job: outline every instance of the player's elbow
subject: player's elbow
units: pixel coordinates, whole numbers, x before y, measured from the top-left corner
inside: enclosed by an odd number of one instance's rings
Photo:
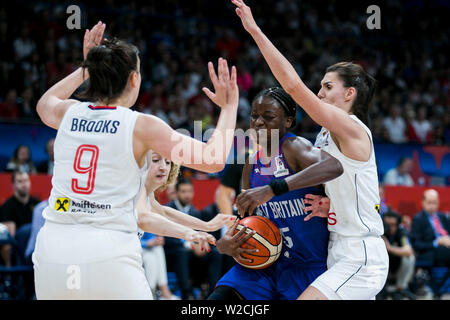
[[[334,179],[342,175],[344,171],[343,167],[340,161],[334,158],[331,158],[327,161],[329,161],[330,166],[329,166],[331,170],[330,170],[332,177],[332,179]]]
[[[45,108],[45,101],[42,96],[37,103],[36,107],[36,111],[39,116],[41,119],[42,121],[43,117]]]
[[[296,79],[290,79],[288,80],[287,80],[283,87],[284,90],[291,96],[292,96],[297,92],[299,91],[301,84],[301,82]]]
[[[42,97],[41,97],[37,103],[36,107],[36,111],[39,117],[44,124],[50,127],[53,127],[51,119],[51,116],[49,112],[48,105],[48,101],[44,96]]]
[[[146,231],[147,227],[149,224],[150,217],[148,212],[139,212],[138,214],[137,223],[139,228],[145,231]]]
[[[203,169],[205,170],[204,171],[208,173],[217,173],[221,171],[225,168],[225,163],[215,163],[213,164],[209,165]]]

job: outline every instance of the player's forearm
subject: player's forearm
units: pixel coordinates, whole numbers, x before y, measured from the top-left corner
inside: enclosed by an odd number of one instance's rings
[[[45,106],[45,103],[40,102],[44,102],[50,98],[56,98],[60,100],[64,100],[69,99],[71,95],[75,92],[76,89],[80,87],[83,82],[88,78],[88,73],[86,69],[85,73],[83,78],[83,72],[82,68],[79,68],[55,84],[50,88],[46,91],[39,101],[38,104]]]
[[[339,161],[333,158],[328,158],[312,165],[301,171],[285,179],[287,183],[290,190],[294,190],[311,186],[319,185],[336,178],[342,174],[343,170],[342,166]]]
[[[145,232],[152,233],[156,235],[172,237],[181,239],[185,239],[187,234],[192,230],[187,227],[174,222],[158,214],[151,212],[148,211],[144,212],[139,212],[138,219],[138,226]]]
[[[163,206],[163,207],[166,217],[174,222],[196,230],[207,231],[207,224],[206,222],[199,219],[188,214],[183,213],[173,208],[167,206]]]
[[[234,107],[222,108],[216,127],[212,135],[206,144],[206,146],[203,150],[203,161],[209,161],[213,160],[218,165],[214,168],[217,172],[223,170],[233,142],[235,128],[237,115],[237,106]]]
[[[215,173],[221,171],[224,167],[233,142],[237,113],[237,107],[229,107],[221,110],[217,125],[208,141],[205,143],[191,138],[187,139],[180,135],[180,141],[185,144],[181,148],[183,153],[190,154],[187,161],[182,157],[178,161],[171,157],[169,158],[187,167],[197,170],[210,173]]]

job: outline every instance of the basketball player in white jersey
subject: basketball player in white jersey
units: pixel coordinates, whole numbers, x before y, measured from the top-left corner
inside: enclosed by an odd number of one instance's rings
[[[384,286],[388,271],[388,257],[385,245],[381,237],[383,233],[383,224],[378,211],[379,200],[377,171],[372,136],[367,126],[368,118],[368,107],[374,91],[375,80],[358,65],[344,62],[330,66],[321,82],[321,88],[317,96],[307,88],[292,66],[263,33],[254,20],[250,9],[242,0],[231,0],[236,6],[236,11],[245,29],[254,39],[275,77],[281,85],[315,122],[323,127],[317,138],[315,146],[321,148],[340,161],[345,172],[339,177],[325,184],[325,191],[331,202],[330,212],[328,216],[328,223],[330,234],[327,265],[327,271],[320,276],[300,295],[298,299],[374,299],[376,295]]]
[[[164,236],[182,238],[208,249],[208,241],[215,241],[205,233],[198,232],[143,209],[137,214],[138,196],[145,182],[147,165],[146,156],[149,150],[154,150],[163,156],[176,162],[200,171],[215,172],[222,170],[231,146],[235,126],[238,101],[238,88],[236,82],[236,70],[233,66],[230,76],[226,60],[220,58],[217,75],[211,62],[208,66],[215,93],[203,88],[209,98],[221,108],[220,116],[214,133],[207,144],[176,132],[158,118],[129,110],[138,96],[141,81],[138,50],[135,46],[121,41],[101,39],[106,26],[100,22],[91,30],[86,30],[83,49],[84,57],[83,67],[76,70],[49,89],[40,99],[37,106],[37,111],[43,123],[57,130],[55,145],[55,162],[49,206],[42,212],[46,221],[38,236],[33,258],[35,273],[36,295],[38,299],[151,299],[152,295],[142,267],[141,247],[137,235],[138,227],[145,231]],[[82,102],[68,98],[89,77],[88,89],[83,96],[90,98],[92,102]],[[211,161],[211,154],[218,156]]]
[[[179,174],[180,166],[165,158],[153,151],[148,159],[149,165],[149,169],[145,184],[146,202],[150,209],[148,210],[160,214],[173,221],[197,230],[210,231],[215,231],[221,228],[225,225],[231,225],[236,220],[236,216],[219,213],[214,218],[207,222],[169,207],[161,205],[155,197],[155,192],[165,190],[167,186],[175,183]],[[169,299],[173,297],[167,285],[166,263],[163,246],[159,245],[147,249],[143,251],[143,263],[147,279],[154,292],[157,283],[163,296]]]
[[[145,186],[145,191],[147,195],[146,203],[152,209],[146,211],[151,211],[162,215],[170,220],[193,229],[209,232],[215,231],[226,225],[231,227],[236,219],[236,216],[227,214],[219,213],[212,219],[207,222],[170,207],[162,205],[159,203],[155,196],[155,191],[164,190],[169,185],[175,183],[178,175],[180,166],[156,153],[155,151],[150,154],[149,165],[149,170]]]

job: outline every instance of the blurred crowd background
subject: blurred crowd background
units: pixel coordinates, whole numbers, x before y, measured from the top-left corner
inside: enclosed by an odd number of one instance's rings
[[[175,128],[187,129],[193,134],[195,121],[202,121],[202,131],[215,126],[219,111],[201,91],[202,86],[211,87],[207,70],[208,61],[216,62],[221,56],[237,67],[240,101],[237,127],[247,130],[252,99],[261,90],[278,84],[250,36],[244,31],[230,1],[214,1],[200,0],[132,1],[112,0],[77,3],[81,10],[81,30],[69,30],[65,24],[69,15],[65,10],[73,3],[62,1],[16,1],[2,3],[0,10],[0,126],[6,129],[8,124],[41,125],[35,109],[38,98],[51,86],[77,68],[81,62],[84,30],[100,20],[106,23],[106,38],[117,37],[135,44],[140,49],[142,81],[141,92],[133,109],[159,117]],[[450,2],[443,0],[404,0],[380,1],[381,15],[381,30],[369,30],[366,25],[368,2],[327,1],[260,0],[248,2],[261,28],[291,62],[308,87],[317,92],[326,67],[339,61],[352,61],[360,64],[379,82],[371,109],[371,127],[375,144],[450,146],[450,103],[449,24]],[[18,145],[8,162],[0,171],[13,171],[19,169],[29,173],[52,173],[52,161],[33,162],[29,147],[11,137],[4,138]],[[411,170],[411,159],[400,159],[394,173],[384,176],[388,184],[412,186],[415,182],[407,175]],[[313,141],[320,128],[300,108],[297,113],[297,126],[291,131]],[[183,169],[183,177],[205,178],[213,177],[189,170]],[[45,140],[47,144],[41,146],[52,160],[53,139]],[[422,274],[408,280],[410,284],[419,282],[427,277]],[[400,220],[406,230],[410,229],[410,221]]]
[[[218,57],[225,57],[238,68],[241,97],[239,126],[247,127],[250,103],[254,95],[261,90],[277,83],[250,37],[246,34],[228,1],[118,1],[110,0],[99,2],[94,1],[80,5],[82,16],[82,30],[68,30],[66,26],[68,1],[17,1],[4,3],[0,12],[0,102],[0,118],[21,121],[39,121],[35,111],[36,102],[45,90],[79,66],[82,58],[83,30],[99,19],[107,23],[106,37],[114,36],[135,43],[140,48],[143,80],[141,93],[135,108],[140,111],[157,115],[175,128],[191,128],[193,120],[202,120],[205,129],[214,124],[218,112],[200,90],[202,86],[210,86],[207,68],[207,61],[216,62]],[[260,0],[249,2],[262,29],[294,65],[297,72],[313,91],[317,92],[326,67],[338,61],[347,60],[359,63],[378,80],[378,87],[371,111],[372,129],[375,140],[396,143],[418,143],[449,144],[450,138],[449,81],[450,67],[448,59],[449,46],[448,1],[399,1],[383,1],[381,7],[381,30],[369,30],[366,25],[367,16],[365,2],[350,5],[344,1],[278,1]],[[319,128],[300,110],[295,133],[312,139]]]

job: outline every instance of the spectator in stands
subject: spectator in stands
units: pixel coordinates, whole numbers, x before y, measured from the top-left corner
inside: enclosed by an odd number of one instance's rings
[[[383,184],[381,183],[379,183],[379,187],[380,205],[379,212],[382,216],[385,212],[388,212],[389,208],[387,204],[386,205],[385,193],[385,189]]]
[[[12,174],[12,181],[14,194],[3,203],[1,210],[0,222],[4,223],[8,228],[12,236],[15,236],[15,231],[25,224],[32,222],[32,213],[35,206],[40,200],[30,195],[31,183],[28,173],[23,171],[14,171]]]
[[[40,173],[45,173],[51,175],[53,174],[54,160],[54,142],[55,140],[56,139],[52,138],[47,141],[46,146],[46,152],[48,156],[48,160],[42,162],[38,165],[37,170]]]
[[[427,120],[427,112],[426,107],[423,106],[419,108],[417,115],[417,119],[413,119],[411,123],[415,133],[415,136],[417,136],[418,142],[423,144],[431,142],[433,137],[432,134],[433,133],[432,128],[430,121]]]
[[[422,204],[423,210],[415,215],[411,224],[411,231],[410,235],[413,247],[417,255],[417,260],[419,260],[433,266],[450,266],[450,219],[443,213],[439,212],[439,195],[437,191],[433,189],[428,189],[423,193]]]
[[[7,92],[5,101],[1,102],[0,103],[0,118],[18,119],[20,115],[20,112],[19,107],[16,102],[17,96],[16,90],[15,89],[11,89]]]
[[[21,60],[26,58],[31,55],[36,48],[36,45],[29,35],[29,30],[28,26],[24,25],[21,30],[21,32],[20,37],[14,40],[13,44],[14,50],[15,56],[16,54],[17,59]]]
[[[175,271],[183,300],[192,299],[194,298],[193,291],[190,281],[190,270],[189,265],[191,249],[188,243],[180,239],[169,237],[165,238],[164,248],[166,256],[167,267],[168,271]],[[194,196],[194,190],[192,182],[190,179],[182,178],[178,180],[175,186],[176,194],[176,199],[166,205],[185,213],[200,219],[200,212],[191,204]]]
[[[178,300],[180,299],[171,292],[168,286],[167,272],[165,255],[163,247],[164,243],[164,237],[163,237],[148,233],[144,233],[140,240],[143,250],[143,263],[147,280],[152,291],[155,297],[159,297],[160,300]],[[157,294],[156,289],[159,288],[159,295]]]
[[[411,225],[412,221],[411,217],[407,215],[403,215],[402,218],[401,222],[401,226],[407,231],[408,235],[410,234],[411,230]]]
[[[48,205],[48,198],[36,205],[33,211],[32,216],[32,222],[30,236],[28,240],[27,245],[25,251],[25,259],[31,262],[32,253],[34,252],[36,241],[37,235],[39,231],[44,224],[45,220],[42,214],[44,210]]]
[[[21,171],[14,171],[12,174],[12,181],[14,194],[4,202],[0,209],[0,223],[3,223],[7,227],[10,234],[14,237],[18,229],[24,224],[31,223],[32,219],[32,213],[34,208],[40,201],[30,195],[31,183],[27,172]],[[2,257],[6,265],[10,265],[10,252],[11,248],[8,246],[4,246],[2,253]]]
[[[224,256],[220,254],[215,246],[211,246],[211,252],[201,251],[196,248],[192,252],[190,264],[191,276],[193,279],[194,284],[198,284],[201,285],[207,279],[207,289],[203,293],[205,297],[209,296],[212,292],[217,282],[223,274],[223,268],[222,270]],[[200,215],[201,220],[206,221],[210,221],[220,213],[216,204],[213,203],[201,210]],[[221,236],[221,231],[220,229],[210,233],[218,240]]]
[[[408,290],[408,285],[414,275],[415,263],[415,259],[414,252],[410,244],[409,238],[406,230],[402,228],[401,223],[402,217],[396,212],[389,210],[383,214],[383,221],[385,228],[384,238],[389,257],[389,270],[387,284],[392,281],[395,281],[396,290],[393,294],[393,300],[401,300],[405,298],[414,300],[417,297]]]
[[[10,172],[17,171],[21,171],[29,173],[36,173],[36,169],[31,159],[31,151],[27,145],[19,145],[15,150],[13,156],[7,164],[5,171]]]
[[[384,185],[410,186],[414,186],[414,182],[410,174],[412,167],[413,163],[411,158],[403,157],[399,159],[396,167],[391,169],[386,172],[384,179]]]
[[[169,202],[174,201],[176,199],[177,195],[176,196],[175,184],[169,184],[166,189],[166,194],[168,201]]]
[[[71,73],[74,69],[74,64],[67,62],[66,54],[61,50],[57,55],[56,60],[50,61],[45,65],[47,77],[46,85],[48,89],[49,88],[56,83]]]
[[[11,245],[9,244],[4,244],[6,242],[2,242],[4,243],[0,245],[0,265],[5,265],[6,267],[10,267],[11,265],[11,261],[10,257],[11,251]],[[6,225],[0,223],[0,240],[5,241],[7,241],[11,236],[8,229]]]
[[[394,104],[391,107],[389,111],[389,116],[385,118],[383,124],[385,129],[387,133],[387,138],[389,142],[396,143],[402,143],[406,142],[406,138],[405,134],[406,128],[406,124],[404,120],[400,114],[400,110],[399,106]]]
[[[36,103],[33,98],[33,91],[31,87],[26,87],[22,92],[19,105],[19,109],[20,117],[23,119],[35,119],[37,118],[36,107]]]

